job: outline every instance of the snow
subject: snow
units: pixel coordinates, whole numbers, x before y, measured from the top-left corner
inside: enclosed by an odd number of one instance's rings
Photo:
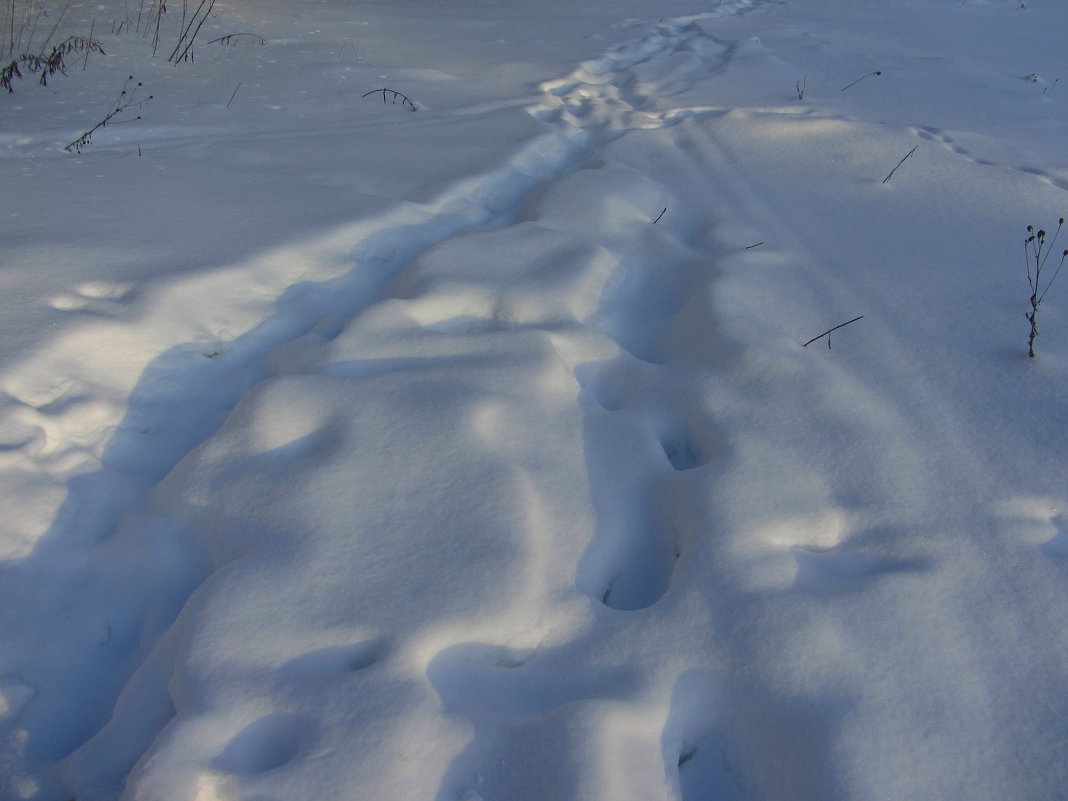
[[[1068,286],[1054,284],[1041,308],[1037,359],[1027,359],[1028,284],[1020,250],[1029,224],[1053,232],[1068,206],[1066,6],[1044,0],[738,0],[588,0],[582,3],[345,0],[217,2],[186,63],[167,64],[182,12],[168,8],[160,53],[136,30],[114,31],[128,7],[74,1],[61,35],[96,33],[107,55],[76,56],[43,87],[27,74],[0,102],[0,332],[0,799],[8,801],[254,801],[333,798],[456,801],[810,801],[924,798],[967,801],[1067,798],[1068,524],[1066,509]],[[127,77],[135,103],[76,152],[63,150],[114,108]],[[62,9],[45,2],[38,46]]]

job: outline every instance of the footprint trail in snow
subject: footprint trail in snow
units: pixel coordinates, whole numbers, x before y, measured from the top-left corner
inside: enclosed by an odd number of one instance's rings
[[[238,338],[173,350],[148,367],[111,442],[99,450],[101,469],[71,484],[65,519],[88,518],[96,526],[83,547],[123,552],[151,531],[157,581],[164,581],[160,613],[134,608],[145,589],[139,581],[116,593],[117,578],[84,577],[96,593],[130,605],[122,622],[98,621],[107,649],[81,668],[100,703],[37,760],[66,759],[84,789],[114,787],[137,764],[133,784],[163,798],[198,792],[198,771],[250,778],[298,761],[305,723],[287,713],[207,702],[208,711],[186,710],[173,686],[164,691],[155,675],[166,669],[181,677],[196,661],[208,622],[247,613],[224,599],[247,591],[234,566],[268,560],[288,535],[278,521],[293,517],[293,509],[244,509],[264,481],[315,464],[312,476],[345,475],[362,502],[350,526],[392,532],[391,544],[416,555],[448,536],[448,524],[425,532],[411,498],[425,496],[427,520],[450,514],[465,528],[485,528],[485,550],[462,571],[472,582],[494,563],[506,578],[523,565],[508,591],[517,620],[484,623],[486,641],[540,638],[540,625],[524,617],[554,608],[547,596],[562,592],[578,617],[588,616],[575,582],[597,602],[620,608],[648,607],[666,590],[679,553],[678,536],[664,506],[673,472],[695,468],[716,443],[697,444],[671,410],[608,413],[629,420],[614,433],[582,412],[575,398],[599,392],[575,378],[593,363],[629,357],[627,346],[645,351],[635,364],[648,366],[661,323],[671,317],[692,287],[677,281],[646,309],[632,286],[606,291],[608,285],[641,282],[633,261],[634,232],[656,236],[641,247],[680,249],[649,222],[662,197],[657,186],[630,168],[584,166],[607,143],[629,131],[663,127],[685,115],[655,112],[642,93],[655,91],[656,61],[684,61],[665,70],[670,80],[723,63],[729,54],[687,20],[662,24],[649,37],[585,64],[565,81],[544,85],[545,101],[529,111],[553,126],[507,166],[458,185],[428,208],[407,207],[337,234],[360,238],[350,256],[359,267],[328,281],[287,287],[275,314]],[[357,610],[381,604],[390,614],[358,624],[361,614],[281,660],[295,671],[364,638],[389,642],[389,632],[441,627],[446,608],[417,625],[403,623],[405,604],[331,600]],[[427,466],[387,499],[360,477],[371,459],[376,473],[405,475],[404,462],[424,464],[428,448],[444,479],[453,474],[486,486],[486,497],[526,497],[525,508],[507,510],[427,484]],[[230,742],[204,742],[204,763],[170,766],[168,754],[187,762],[186,741],[222,713],[235,720]],[[635,468],[616,476],[605,466],[596,439],[606,433],[634,442],[642,456]],[[130,290],[92,287],[55,301],[56,308],[87,310],[123,299]],[[358,446],[383,425],[370,410],[386,398],[382,416],[413,403],[401,420],[429,421],[406,432],[392,422],[377,449]],[[460,605],[471,616],[463,637],[477,636],[480,610],[500,605],[480,592]],[[102,673],[120,677],[140,664],[111,715]],[[405,577],[428,594],[459,597],[446,577]],[[581,501],[587,472],[604,481],[593,519]],[[432,658],[411,643],[392,643],[384,652],[428,665]],[[69,689],[42,687],[36,708],[71,704]],[[152,655],[145,660],[130,641],[139,628],[150,641],[166,630]],[[209,665],[197,666],[195,682],[214,687],[221,676]],[[250,455],[231,464],[225,443],[236,438]],[[31,561],[12,587],[40,580]],[[692,253],[674,256],[681,272],[695,272]],[[611,509],[613,497],[632,496],[630,513]],[[37,729],[30,720],[31,737],[50,737],[43,719]],[[448,650],[444,633],[434,632],[434,650]],[[313,614],[308,601],[294,599],[291,608]],[[579,219],[568,206],[578,198],[585,209]],[[308,529],[309,519],[293,519],[293,530]],[[595,548],[581,552],[596,527]],[[361,545],[345,558],[361,561]],[[339,415],[354,403],[361,414]],[[167,624],[188,597],[177,623]],[[341,598],[352,592],[339,577]],[[118,538],[109,533],[125,517]],[[335,458],[345,469],[326,469]]]
[[[89,562],[54,579],[40,558],[10,572],[12,598],[38,581],[67,581],[107,614],[71,615],[69,644],[55,644],[55,675],[33,684],[14,671],[0,677],[0,692],[30,747],[8,736],[0,759],[45,801],[304,798],[312,786],[342,797],[610,801],[870,798],[879,789],[848,784],[857,764],[891,777],[909,748],[879,724],[901,705],[918,730],[934,730],[925,686],[895,694],[901,666],[935,660],[937,675],[964,675],[970,663],[966,646],[943,655],[933,617],[967,612],[931,610],[920,593],[899,592],[939,569],[949,519],[901,475],[930,476],[924,451],[939,417],[910,418],[864,381],[864,366],[800,350],[793,325],[868,296],[837,285],[798,222],[751,182],[737,154],[740,129],[769,141],[843,129],[845,121],[783,122],[702,102],[740,57],[764,57],[757,45],[717,33],[717,23],[771,5],[739,1],[692,17],[626,26],[642,33],[549,82],[526,112],[544,128],[500,167],[459,180],[430,203],[403,203],[280,254],[277,262],[329,264],[326,278],[278,268],[271,313],[235,337],[207,321],[208,340],[174,346],[148,367],[116,421],[119,404],[97,410],[100,428],[81,433],[89,471],[50,452],[89,377],[55,385],[9,382],[2,401],[29,433],[14,449],[37,449],[49,478],[69,491],[44,550],[74,546]],[[134,286],[100,283],[53,299],[58,310],[118,317]],[[887,664],[866,627],[886,609],[915,625]],[[1006,512],[1059,560],[1065,550],[1044,507]],[[975,723],[974,687],[947,687],[938,710],[963,727]],[[189,305],[178,292],[152,300],[152,320]],[[926,392],[919,370],[899,373]],[[922,530],[924,549],[903,534]]]

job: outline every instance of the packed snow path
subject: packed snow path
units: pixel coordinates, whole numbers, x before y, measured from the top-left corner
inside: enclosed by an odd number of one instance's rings
[[[179,280],[145,304],[148,324],[184,313],[214,287],[269,313],[238,336],[223,336],[228,320],[202,312],[197,324],[220,335],[167,347],[128,392],[89,387],[68,349],[4,380],[16,423],[66,496],[46,534],[3,569],[7,653],[3,675],[5,798],[168,801],[332,797],[490,800],[1055,798],[1064,786],[1062,672],[1052,668],[1065,653],[1063,490],[1054,469],[1036,477],[1025,463],[1049,453],[1028,417],[988,444],[983,427],[1005,406],[1047,398],[1056,372],[979,397],[969,390],[989,366],[960,356],[974,331],[945,331],[936,314],[946,302],[853,263],[908,251],[909,231],[944,203],[945,175],[980,174],[995,188],[1044,208],[1064,193],[1059,173],[972,155],[939,126],[875,122],[789,107],[736,108],[711,90],[740,60],[760,71],[780,64],[757,39],[721,33],[719,25],[771,6],[723,3],[708,13],[622,26],[633,36],[522,101],[538,132],[489,172],[454,179],[426,203],[403,201],[265,257],[253,301],[240,275]],[[947,145],[924,153],[929,179],[883,186],[887,156],[933,140]],[[121,282],[99,282],[56,298],[56,308],[105,308],[131,292]],[[865,321],[808,350],[799,343],[861,312]],[[950,265],[956,243],[923,241],[916,257]],[[100,325],[92,350],[130,334],[125,321]],[[1042,615],[1047,641],[1034,644],[1029,619]],[[986,201],[955,197],[964,218]],[[464,111],[492,123],[496,108]],[[835,228],[817,222],[833,208]]]

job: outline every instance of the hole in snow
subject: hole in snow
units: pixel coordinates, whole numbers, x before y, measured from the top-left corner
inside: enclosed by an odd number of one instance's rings
[[[661,444],[665,454],[674,469],[678,471],[683,471],[696,468],[704,463],[692,443],[682,434],[675,437],[665,439]]]
[[[281,714],[272,714],[254,721],[236,735],[212,763],[213,768],[221,772],[238,775],[254,775],[277,769],[292,760],[300,750],[301,740],[301,726],[299,720],[292,716]]]
[[[372,666],[381,659],[384,651],[384,644],[376,639],[349,645],[321,648],[296,657],[285,665],[284,670],[292,670],[303,673],[332,674],[340,674],[359,671]]]

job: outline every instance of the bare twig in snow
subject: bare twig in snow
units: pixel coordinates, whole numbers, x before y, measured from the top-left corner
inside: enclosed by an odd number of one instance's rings
[[[889,174],[883,179],[882,183],[885,184],[889,182],[893,175],[902,164],[917,150],[918,146],[914,146],[901,160]]]
[[[121,91],[110,112],[99,122],[65,147],[64,150],[80,153],[83,148],[91,143],[93,133],[111,123],[114,118],[130,107],[138,108],[153,99],[151,95],[141,101],[136,99],[137,90],[143,85],[139,82],[128,92],[127,87],[134,78],[130,75],[125,82]],[[136,116],[132,121],[140,120],[141,116]]]
[[[185,25],[171,54],[167,60],[176,64],[183,61],[189,60],[191,48],[200,29],[211,13],[216,0],[200,0],[198,7]],[[185,22],[185,10],[183,6],[183,22]]]
[[[863,318],[863,314],[848,321],[838,325],[809,340],[801,346],[806,347],[810,344],[820,339],[825,336],[827,336],[834,331],[846,326]]]
[[[861,77],[839,90],[843,92],[855,85],[861,81],[869,77],[879,76],[883,73],[880,71],[875,71],[865,75]]]
[[[387,95],[392,98],[393,104],[407,105],[413,113],[417,108],[413,101],[398,91],[386,88],[374,90],[366,93],[361,97],[365,98],[371,95],[381,93],[383,98],[383,103],[387,104]]]
[[[212,44],[219,43],[225,45],[233,44],[236,37],[251,37],[259,40],[259,44],[262,46],[266,46],[266,40],[262,37],[256,34],[248,33],[232,33],[209,41],[208,44]]]
[[[1035,359],[1034,341],[1038,334],[1037,323],[1037,313],[1039,306],[1061,270],[1068,256],[1068,249],[1064,250],[1059,263],[1052,277],[1042,286],[1042,273],[1064,223],[1064,218],[1059,218],[1057,229],[1048,244],[1046,231],[1040,230],[1036,233],[1033,226],[1027,226],[1028,237],[1024,242],[1026,271],[1031,293],[1030,300],[1031,312],[1024,314],[1030,325],[1028,344],[1028,356]]]

